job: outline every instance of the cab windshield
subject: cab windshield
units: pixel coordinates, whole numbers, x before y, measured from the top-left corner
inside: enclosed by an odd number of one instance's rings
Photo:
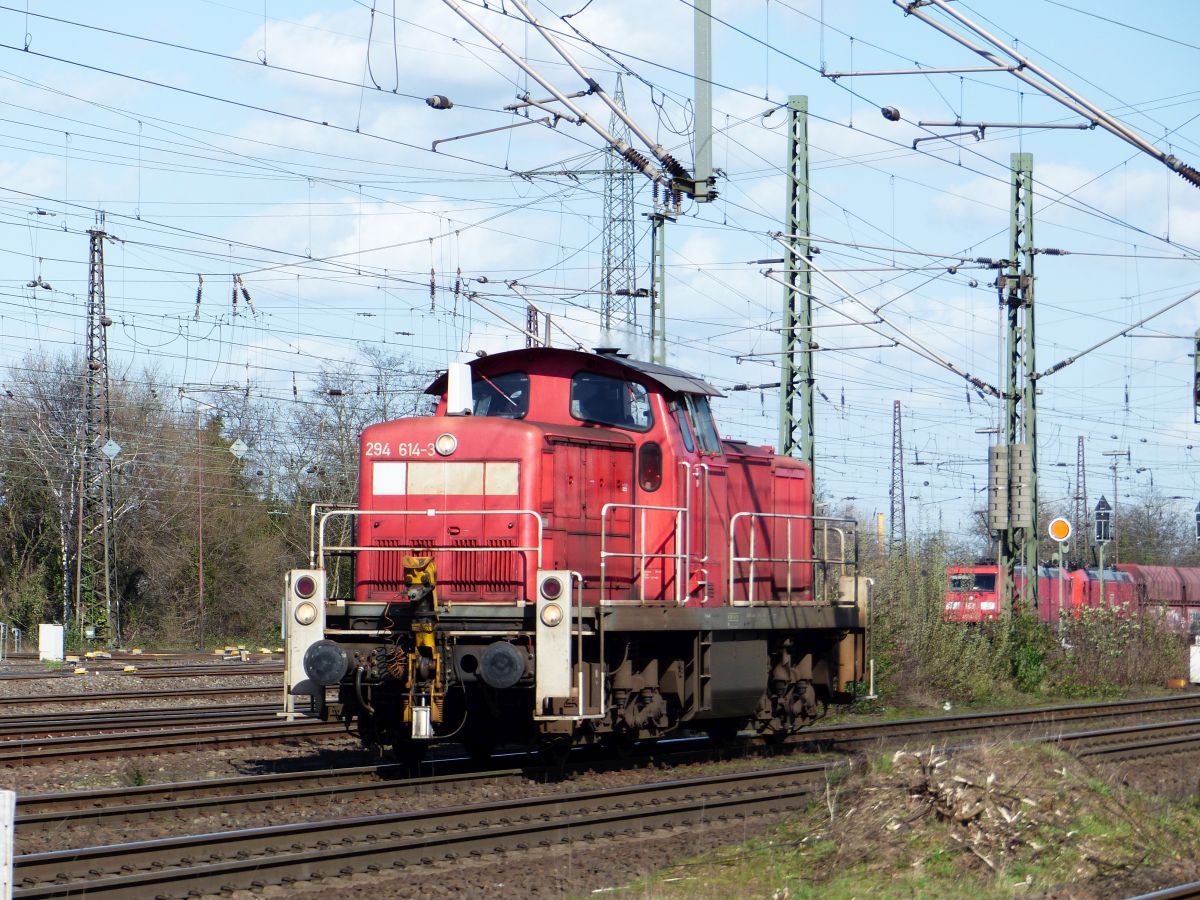
[[[521,371],[488,377],[477,374],[472,384],[473,406],[472,415],[513,419],[524,418],[528,412],[529,404],[529,376]]]
[[[972,591],[989,592],[995,591],[996,575],[988,573],[961,573],[950,576],[949,590],[953,592],[968,592]]]

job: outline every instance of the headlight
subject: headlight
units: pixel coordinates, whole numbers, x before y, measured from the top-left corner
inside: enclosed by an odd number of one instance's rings
[[[294,612],[295,619],[300,625],[305,626],[311,625],[317,619],[318,611],[316,605],[310,602],[303,602],[297,606]]]
[[[559,624],[563,619],[563,610],[557,603],[548,603],[541,609],[540,616],[542,623],[548,627],[553,627]]]
[[[541,583],[540,590],[543,597],[548,600],[557,600],[562,593],[563,589],[563,583],[558,577],[547,577]]]
[[[442,456],[448,456],[454,453],[457,448],[457,439],[453,434],[447,433],[443,433],[437,437],[434,443],[434,448],[437,453]]]
[[[297,595],[304,599],[310,598],[315,594],[317,586],[314,578],[307,575],[303,575],[296,579],[294,586],[294,590]]]

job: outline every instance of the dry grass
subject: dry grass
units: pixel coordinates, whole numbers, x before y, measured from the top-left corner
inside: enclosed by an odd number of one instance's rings
[[[1200,878],[1200,811],[1194,803],[1177,805],[1105,782],[1081,763],[1049,747],[994,746],[954,754],[899,752],[877,760],[870,769],[829,785],[809,810],[761,839],[673,867],[626,889],[625,896],[676,898],[766,897],[771,898],[997,897],[1026,896],[1083,897],[1129,896],[1154,887]]]

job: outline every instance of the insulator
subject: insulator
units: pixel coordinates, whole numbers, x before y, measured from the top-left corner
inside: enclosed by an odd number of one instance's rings
[[[689,173],[672,155],[666,154],[661,160],[664,168],[673,176],[679,178],[687,178]]]
[[[650,165],[649,160],[642,154],[632,147],[627,147],[622,156],[629,162],[640,170],[645,171]]]
[[[447,97],[443,95],[434,95],[424,99],[427,105],[434,109],[443,110],[447,110],[453,108],[453,102]]]
[[[113,324],[113,320],[106,315],[101,319],[101,323],[105,328],[109,327]]]
[[[898,109],[892,106],[881,107],[880,112],[886,120],[895,122],[900,120],[901,115]]]
[[[1182,178],[1195,186],[1200,187],[1200,172],[1194,168],[1185,164],[1181,164],[1180,168],[1176,170]]]
[[[92,371],[98,371],[102,368],[102,364],[97,360],[90,360],[89,363],[89,369]]]

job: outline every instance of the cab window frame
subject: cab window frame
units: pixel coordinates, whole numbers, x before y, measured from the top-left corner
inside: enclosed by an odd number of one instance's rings
[[[529,412],[530,380],[529,374],[521,369],[492,376],[486,376],[476,373],[472,379],[472,415],[484,418],[500,418],[512,420],[525,419]],[[495,408],[504,412],[493,412],[489,403],[489,411],[480,412],[480,403],[485,400],[493,400],[500,404]],[[506,402],[516,408],[511,415],[504,405]],[[519,379],[516,385],[507,385],[507,379]],[[481,394],[484,390],[489,394]]]
[[[639,381],[584,369],[573,374],[570,381],[568,400],[568,414],[574,420],[646,434],[655,427],[655,419],[650,389]],[[610,415],[606,415],[606,410],[598,408],[594,404],[612,403],[612,398],[595,398],[587,403],[594,405],[590,409],[586,408],[579,394],[586,385],[608,386],[618,394],[628,390],[640,408],[636,411],[644,414],[645,424],[638,424],[631,420],[636,412],[628,408],[628,399],[617,399],[617,406],[625,402],[629,420],[615,411]]]
[[[716,430],[715,423],[707,397],[703,395],[685,394],[688,415],[696,441],[696,445],[701,453],[712,455],[719,455],[723,453],[719,434]]]

